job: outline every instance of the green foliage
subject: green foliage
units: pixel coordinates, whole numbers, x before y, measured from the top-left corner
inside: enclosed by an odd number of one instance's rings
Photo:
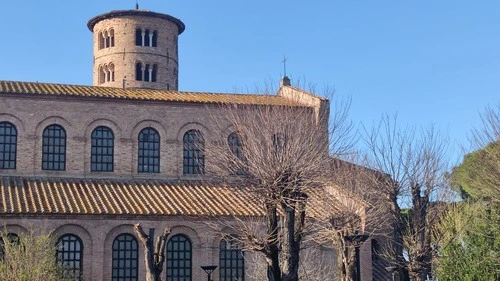
[[[500,280],[500,243],[499,210],[487,205],[482,202],[460,202],[450,208],[443,216],[441,220],[440,231],[442,238],[440,245],[438,264],[437,268],[440,281],[455,280],[485,281]]]
[[[455,188],[461,193],[463,198],[471,198],[481,200],[489,200],[490,197],[499,197],[498,188],[500,177],[500,142],[492,142],[483,148],[466,155],[462,163],[453,169],[451,177],[452,185]]]
[[[63,270],[56,260],[56,249],[50,235],[44,235],[36,236],[31,232],[24,234],[19,234],[18,239],[13,239],[4,232],[0,235],[3,242],[2,253],[3,257],[0,261],[0,281],[61,281],[66,279],[63,276]]]

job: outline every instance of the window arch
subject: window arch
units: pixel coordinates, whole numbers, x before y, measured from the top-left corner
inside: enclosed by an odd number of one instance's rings
[[[113,242],[112,249],[112,281],[134,281],[138,280],[138,245],[137,241],[135,237],[129,234],[122,234],[117,236]]]
[[[106,76],[106,82],[114,82],[115,80],[115,68],[113,63],[110,63],[110,64],[106,66],[106,73],[105,78]]]
[[[104,47],[104,43],[105,37],[104,39],[104,34],[100,31],[98,34],[98,49],[103,49]]]
[[[105,83],[106,79],[106,74],[103,66],[99,66],[99,68],[98,75],[99,75],[98,79],[98,83],[101,84]]]
[[[8,122],[0,122],[0,169],[16,169],[17,147],[17,129],[12,123]]]
[[[46,127],[43,132],[42,149],[42,170],[65,170],[66,156],[66,133],[63,127],[57,124],[53,124]]]
[[[114,47],[115,43],[114,33],[114,29],[110,29],[109,34],[110,38],[110,42],[109,47]]]
[[[136,65],[136,80],[138,81],[142,81],[143,77],[143,73],[142,64],[141,62],[137,62]]]
[[[191,242],[188,237],[182,234],[177,234],[170,238],[167,244],[167,281],[192,281],[192,247]]]
[[[137,28],[136,31],[136,46],[143,46],[143,41],[142,39],[143,37],[141,28]]]
[[[220,244],[219,251],[219,281],[232,281],[236,280],[240,281],[244,281],[244,258],[243,253],[241,247],[232,241],[223,240]]]
[[[149,127],[140,131],[138,138],[138,173],[159,173],[160,161],[160,137],[158,133],[155,129]]]
[[[146,64],[145,66],[144,73],[144,77],[143,81],[145,81],[150,82],[151,74],[152,68],[151,70],[150,64]]]
[[[204,150],[205,142],[203,137],[201,133],[197,130],[189,130],[184,134],[183,141],[183,174],[204,174],[205,162]]]
[[[107,127],[103,126],[99,126],[93,130],[91,137],[91,171],[109,172],[113,171],[114,155],[114,136],[112,131]]]
[[[57,243],[57,260],[63,267],[65,276],[69,277],[73,280],[77,281],[82,280],[82,270],[83,262],[82,264],[83,254],[83,244],[81,240],[78,236],[71,234],[67,234],[60,237]]]
[[[238,159],[243,160],[243,150],[242,143],[240,138],[236,132],[232,132],[228,137],[228,145],[230,150],[232,154],[238,158]]]

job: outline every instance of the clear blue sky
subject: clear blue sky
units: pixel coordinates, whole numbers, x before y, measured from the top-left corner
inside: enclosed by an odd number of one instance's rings
[[[500,1],[492,0],[425,0],[419,1],[397,0],[310,0],[255,0],[251,1],[229,0],[208,1],[204,0],[140,0],[140,8],[168,14],[180,18],[186,25],[186,30],[180,37],[180,89],[188,91],[230,92],[236,89],[246,92],[269,81],[278,82],[283,73],[282,59],[284,54],[288,57],[287,72],[293,81],[302,80],[322,86],[326,84],[335,87],[338,95],[352,97],[351,116],[356,123],[370,124],[384,113],[398,113],[400,122],[423,126],[434,124],[449,135],[452,143],[465,143],[471,127],[479,125],[478,112],[488,105],[498,104],[500,98]],[[91,17],[113,10],[134,8],[135,0],[24,0],[20,1],[2,1],[0,8],[0,80],[34,81],[90,85],[92,81],[92,35],[85,25]]]

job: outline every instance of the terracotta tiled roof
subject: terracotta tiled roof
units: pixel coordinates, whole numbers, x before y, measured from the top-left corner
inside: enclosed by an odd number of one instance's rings
[[[300,104],[290,99],[272,95],[242,94],[229,94],[217,93],[195,92],[186,92],[145,89],[127,89],[107,87],[58,84],[32,82],[0,81],[0,94],[30,95],[53,96],[71,96],[82,97],[105,98],[132,100],[143,100],[173,102],[208,103],[229,103],[249,105],[283,105],[296,106]]]
[[[178,183],[150,180],[127,180],[38,178],[24,177],[0,176],[0,214],[7,215],[42,214],[79,215],[143,215],[148,216],[155,215],[168,216],[175,215],[198,216],[263,216],[262,205],[248,188],[210,185],[192,182]],[[306,211],[310,216],[317,217],[326,212],[335,211],[333,203],[326,206],[319,191],[309,192],[310,208]]]

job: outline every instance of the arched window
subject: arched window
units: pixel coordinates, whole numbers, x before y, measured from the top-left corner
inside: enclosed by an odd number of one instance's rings
[[[144,42],[143,46],[152,46],[150,45],[152,40],[151,39],[153,38],[149,37],[153,35],[151,34],[150,33],[149,29],[146,29],[144,35]]]
[[[19,245],[19,243],[20,243],[18,234],[14,233],[8,233],[6,237],[8,241],[4,241],[1,237],[0,240],[0,260],[2,260],[5,252],[5,243],[7,242],[11,244],[15,244]]]
[[[134,281],[138,280],[138,245],[137,241],[133,235],[127,234],[122,234],[117,236],[113,242],[112,249],[112,281]]]
[[[103,49],[104,47],[104,34],[101,32],[99,32],[98,35],[98,49]]]
[[[115,80],[115,68],[113,63],[110,63],[107,68],[108,70],[108,83],[109,81],[114,82]]]
[[[153,67],[151,80],[152,82],[156,82],[157,71],[157,67],[158,68],[156,64],[154,64]]]
[[[183,174],[204,174],[205,159],[204,154],[204,147],[205,143],[202,134],[197,130],[189,130],[184,134],[183,141]]]
[[[139,28],[137,28],[136,31],[136,46],[143,46],[142,34],[142,30]]]
[[[104,47],[106,48],[110,47],[110,36],[108,31],[106,31],[108,30],[104,31]]]
[[[137,62],[136,65],[136,80],[138,81],[142,81],[143,73],[142,68],[142,64],[141,62]]]
[[[110,34],[109,32],[110,40],[110,47],[114,47],[115,44],[114,31],[113,29],[110,29]]]
[[[17,145],[17,131],[14,125],[9,122],[0,122],[0,169],[16,169]]]
[[[230,152],[237,158],[233,163],[235,167],[231,167],[231,172],[232,172],[237,175],[244,175],[248,166],[243,151],[243,147],[241,139],[235,131],[228,136],[228,144]]]
[[[241,247],[232,241],[227,241],[223,240],[220,244],[219,259],[219,281],[232,281],[236,280],[240,281],[244,281],[244,258],[243,253]]]
[[[57,261],[63,266],[64,272],[64,276],[68,277],[72,280],[78,281],[82,279],[82,270],[83,262],[82,264],[83,252],[83,244],[81,240],[78,236],[71,234],[66,234],[59,238],[57,245]]]
[[[158,33],[159,32],[155,31],[153,32],[152,41],[152,47],[157,47]]]
[[[192,281],[192,248],[190,240],[186,236],[181,234],[177,234],[170,238],[167,244],[167,281]]]
[[[138,140],[138,172],[143,173],[159,173],[160,155],[160,137],[158,133],[155,129],[151,128],[145,128],[139,133]]]
[[[91,136],[91,171],[109,172],[113,171],[114,155],[114,136],[112,132],[108,127],[100,126],[95,128]]]
[[[66,133],[63,127],[57,124],[53,124],[46,127],[43,132],[42,149],[42,170],[65,170],[66,156]]]
[[[150,82],[150,78],[152,78],[150,76],[152,69],[151,69],[149,64],[146,64],[145,67],[144,74],[144,78],[143,82],[144,81]]]
[[[105,83],[106,76],[105,71],[103,66],[99,66],[98,77],[98,83],[100,84]]]

